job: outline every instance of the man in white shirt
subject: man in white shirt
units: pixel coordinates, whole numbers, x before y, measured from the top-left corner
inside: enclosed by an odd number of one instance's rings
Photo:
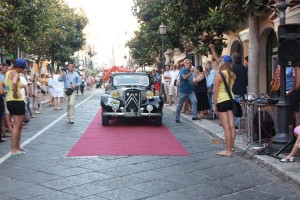
[[[177,91],[177,86],[174,85],[174,81],[179,77],[180,68],[180,64],[178,63],[175,64],[177,65],[174,65],[171,72],[170,71],[171,78],[169,92],[170,101],[169,99],[169,105],[172,106],[172,103],[177,104],[177,97],[176,99]]]
[[[170,71],[170,67],[171,66],[167,65],[166,64],[165,69],[166,70],[163,75],[164,79],[164,89],[166,96],[166,98],[169,103],[170,106],[170,100],[169,91],[171,78]]]
[[[164,102],[167,102],[167,98],[164,87],[165,80],[163,75],[165,71],[165,70],[163,67],[161,70],[161,75],[162,73],[161,78],[160,92],[160,96],[163,98]]]

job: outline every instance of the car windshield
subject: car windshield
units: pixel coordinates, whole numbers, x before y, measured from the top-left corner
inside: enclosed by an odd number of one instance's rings
[[[148,86],[149,84],[149,80],[148,76],[144,75],[117,75],[119,76],[115,76],[113,80],[113,85],[116,86],[124,86],[128,85],[143,86]]]

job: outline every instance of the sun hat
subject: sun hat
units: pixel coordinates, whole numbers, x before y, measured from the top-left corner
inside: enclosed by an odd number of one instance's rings
[[[223,55],[221,58],[221,60],[225,62],[230,63],[232,62],[232,60],[231,56],[227,55]]]
[[[25,68],[26,70],[26,63],[25,59],[21,58],[17,58],[19,59],[16,59],[14,65],[17,67]]]

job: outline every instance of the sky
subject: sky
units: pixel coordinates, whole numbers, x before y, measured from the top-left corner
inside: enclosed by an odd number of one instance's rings
[[[131,8],[133,5],[133,0],[64,0],[70,7],[81,7],[85,12],[89,20],[89,29],[95,42],[95,48],[99,51],[105,52],[111,49],[111,45],[115,42],[116,38],[121,36],[119,35],[125,35],[125,31],[130,38],[134,30],[137,30],[137,22],[136,18],[132,15]]]

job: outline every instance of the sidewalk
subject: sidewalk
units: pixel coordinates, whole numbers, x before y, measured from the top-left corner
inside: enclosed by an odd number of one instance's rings
[[[256,155],[257,150],[251,146],[247,145],[247,136],[244,134],[237,134],[235,142],[235,152],[242,156],[252,160],[263,167],[267,168],[271,171],[276,174],[281,178],[285,180],[290,181],[300,186],[300,164],[299,160],[299,156],[295,163],[282,163],[277,159],[268,155]],[[191,115],[181,114],[181,123],[189,123],[204,131],[213,138],[217,138],[224,142],[224,138],[223,129],[218,119],[214,120],[208,120],[204,119],[193,121]],[[176,106],[165,106],[165,108],[169,109],[175,112],[176,110]],[[280,155],[278,156],[282,157],[285,155]],[[174,117],[174,123],[175,121],[175,115]]]

